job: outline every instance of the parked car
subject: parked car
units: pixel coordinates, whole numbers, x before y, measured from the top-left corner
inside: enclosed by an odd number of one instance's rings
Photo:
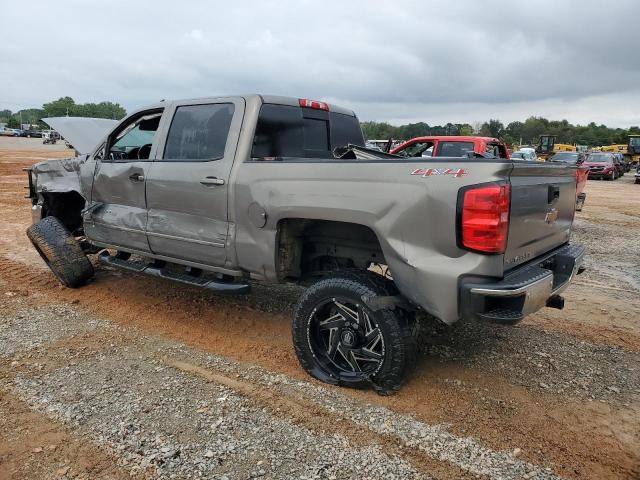
[[[43,132],[42,136],[43,140],[42,144],[54,144],[61,138],[59,133],[53,130],[51,130]]]
[[[26,137],[26,134],[24,130],[20,129],[14,129],[15,133],[16,131],[16,136],[21,137]]]
[[[462,157],[471,154],[476,154],[481,157],[489,157],[510,159],[507,146],[498,139],[489,137],[465,136],[423,136],[411,139],[392,149],[389,153],[405,157]]]
[[[519,148],[519,151],[525,152],[529,154],[533,157],[535,161],[541,161],[536,152],[535,148],[522,146],[522,147]]]
[[[576,165],[576,211],[581,211],[586,200],[586,193],[583,191],[586,186],[589,171],[589,167],[585,165],[586,155],[581,152],[559,152],[551,156],[548,161],[553,162],[564,162],[572,165]]]
[[[37,163],[28,172],[33,221],[26,234],[62,285],[79,287],[93,276],[93,267],[85,253],[99,253],[98,260],[108,265],[225,293],[248,293],[251,280],[274,283],[296,282],[308,287],[296,304],[292,324],[293,344],[301,366],[320,381],[351,387],[372,386],[383,395],[399,389],[417,350],[417,311],[424,311],[450,325],[460,319],[514,323],[545,306],[563,308],[561,293],[582,270],[584,247],[569,243],[575,203],[575,168],[569,165],[551,162],[534,166],[495,156],[490,158],[444,157],[437,161],[395,156],[366,149],[359,122],[353,111],[318,101],[267,95],[251,95],[158,103],[127,116],[86,155]],[[394,275],[388,277],[370,270],[374,265],[386,265]],[[359,146],[370,159],[354,158],[355,152],[348,144]],[[74,146],[80,143],[71,132],[60,131]],[[449,139],[437,144],[435,152],[451,148]],[[491,138],[488,143],[500,149],[501,144]]]
[[[613,153],[614,164],[615,164],[618,172],[618,176],[621,177],[625,175],[626,169],[625,162],[622,154],[620,153]]]
[[[528,150],[518,150],[510,154],[510,158],[528,161],[537,161],[537,158],[534,150],[532,149]]]
[[[24,131],[26,137],[31,138],[42,138],[42,132],[38,130],[30,129]]]
[[[583,165],[589,167],[588,178],[591,179],[600,179],[615,180],[619,178],[618,169],[619,169],[614,160],[613,154],[609,153],[590,153],[587,157]]]
[[[15,136],[15,133],[13,129],[5,128],[0,128],[0,136]]]

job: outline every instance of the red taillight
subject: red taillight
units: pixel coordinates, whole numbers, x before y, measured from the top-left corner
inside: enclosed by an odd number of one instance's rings
[[[464,192],[462,209],[461,226],[461,242],[463,247],[473,250],[490,253],[504,253],[506,247],[509,221],[510,195],[510,185],[504,184],[502,185],[492,185],[469,189]]]
[[[299,99],[299,103],[300,107],[307,108],[317,109],[320,110],[329,111],[329,106],[327,103],[313,100],[305,99]]]

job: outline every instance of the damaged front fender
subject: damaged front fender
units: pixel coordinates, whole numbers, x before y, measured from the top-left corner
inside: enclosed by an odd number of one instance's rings
[[[87,160],[87,154],[82,156],[68,159],[54,159],[41,162],[34,164],[31,168],[32,182],[35,193],[52,192],[64,192],[75,191],[79,193],[86,199],[87,195],[82,188],[80,175],[81,171],[81,165]]]
[[[89,155],[82,155],[74,158],[62,159],[54,159],[40,162],[27,169],[29,177],[29,196],[32,201],[32,222],[37,222],[45,215],[54,215],[68,219],[69,227],[78,227],[80,222],[79,211],[87,204],[90,196],[94,167],[95,163],[89,159]],[[67,208],[74,210],[66,212]]]

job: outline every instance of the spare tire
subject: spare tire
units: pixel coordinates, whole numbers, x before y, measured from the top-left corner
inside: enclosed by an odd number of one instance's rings
[[[67,287],[76,288],[84,284],[94,276],[94,270],[92,264],[84,253],[80,245],[57,217],[49,216],[30,226],[26,232],[28,237],[41,257],[61,283]]]

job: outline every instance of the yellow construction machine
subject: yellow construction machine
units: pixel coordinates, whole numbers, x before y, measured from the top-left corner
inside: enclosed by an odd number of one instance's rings
[[[575,145],[564,144],[560,143],[556,143],[556,135],[541,135],[538,144],[535,149],[536,154],[539,159],[544,161],[546,160],[555,153],[560,152],[572,151],[574,152],[578,150]]]
[[[627,152],[628,146],[623,144],[611,144],[613,145],[608,145],[599,147],[599,151],[603,152],[620,153],[626,154]]]
[[[626,152],[622,152],[625,158],[625,162],[630,162],[633,166],[637,166],[637,165],[640,160],[640,135],[634,134],[629,136]]]
[[[623,156],[626,164],[636,165],[640,159],[640,135],[629,135],[629,139],[627,144],[615,144],[596,147],[592,150],[597,151],[616,153],[621,153]]]

